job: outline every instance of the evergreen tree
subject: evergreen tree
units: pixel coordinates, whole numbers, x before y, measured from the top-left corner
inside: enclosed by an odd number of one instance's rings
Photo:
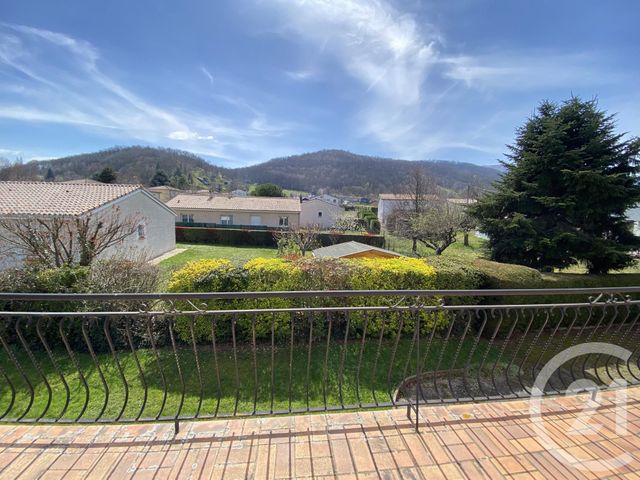
[[[251,195],[255,196],[270,197],[283,197],[283,191],[281,187],[275,184],[271,183],[261,184],[257,185],[251,193]]]
[[[155,173],[150,182],[150,184],[152,187],[168,185],[170,182],[170,180],[163,170],[162,170],[157,169]]]
[[[632,233],[632,223],[626,218],[626,212],[640,201],[639,169],[640,139],[626,139],[624,134],[616,133],[614,117],[598,109],[597,102],[573,98],[559,105],[548,101],[542,103],[532,118],[517,131],[516,141],[503,163],[507,171],[495,185],[496,190],[482,198],[470,211],[478,220],[480,230],[488,235],[492,258],[499,261],[523,264],[539,269],[562,268],[581,262],[585,263],[589,273],[601,274],[628,266],[634,261],[631,252],[640,248],[640,239]]]
[[[55,175],[51,167],[49,167],[44,178],[46,182],[51,182],[55,180]]]
[[[93,179],[98,181],[102,183],[106,183],[108,184],[115,183],[116,179],[116,175],[112,168],[108,167],[104,167],[101,171],[93,176]]]

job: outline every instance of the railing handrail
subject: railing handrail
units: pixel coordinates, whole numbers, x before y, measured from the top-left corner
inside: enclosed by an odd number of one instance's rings
[[[267,298],[302,298],[325,297],[337,298],[356,297],[423,297],[427,298],[440,297],[465,297],[544,296],[630,294],[640,293],[640,286],[627,287],[552,288],[534,289],[484,289],[464,290],[460,289],[442,290],[319,290],[297,291],[264,291],[242,292],[201,292],[179,293],[168,292],[142,293],[40,293],[5,292],[0,293],[0,301],[19,300],[40,300],[44,301],[83,300],[175,300],[204,299],[211,300]]]

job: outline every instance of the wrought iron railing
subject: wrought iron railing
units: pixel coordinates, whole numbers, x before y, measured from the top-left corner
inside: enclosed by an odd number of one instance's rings
[[[54,422],[63,423],[176,421],[180,420],[374,408],[398,406],[417,412],[421,405],[529,397],[534,394],[556,394],[587,388],[607,388],[640,382],[639,351],[640,286],[631,288],[464,291],[347,291],[155,294],[0,294],[0,420],[4,422]],[[535,384],[544,367],[561,352],[574,352],[574,357],[562,359],[541,387]],[[584,344],[597,345],[600,350],[579,350]],[[602,350],[604,344],[614,344],[617,349]]]

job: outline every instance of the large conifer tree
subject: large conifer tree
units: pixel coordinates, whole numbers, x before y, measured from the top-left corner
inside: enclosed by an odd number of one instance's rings
[[[587,101],[573,98],[559,105],[548,101],[542,103],[535,114],[517,132],[516,141],[503,163],[507,172],[495,185],[496,190],[483,198],[471,209],[482,231],[488,235],[492,258],[499,261],[523,264],[540,269],[561,268],[584,261],[590,273],[601,273],[626,267],[634,261],[631,252],[640,248],[640,239],[632,233],[632,223],[626,218],[626,212],[640,201],[640,185],[638,181],[640,141],[616,132],[614,117],[599,109],[595,100]]]

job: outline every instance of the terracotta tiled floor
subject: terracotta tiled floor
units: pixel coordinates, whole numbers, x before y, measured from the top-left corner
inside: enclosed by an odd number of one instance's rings
[[[597,405],[589,403],[587,395],[544,399],[541,424],[548,437],[538,436],[526,401],[421,408],[422,424],[419,434],[401,410],[224,421],[183,423],[180,434],[174,438],[172,424],[147,424],[123,426],[0,426],[0,478],[226,478],[417,478],[427,479],[444,478],[640,478],[640,417],[640,391],[639,387],[626,390],[627,399],[624,407],[619,407],[615,392],[600,394]],[[616,421],[626,417],[626,429],[616,431]],[[590,420],[585,417],[584,406],[589,407]],[[611,463],[617,457],[624,461],[621,465]]]

